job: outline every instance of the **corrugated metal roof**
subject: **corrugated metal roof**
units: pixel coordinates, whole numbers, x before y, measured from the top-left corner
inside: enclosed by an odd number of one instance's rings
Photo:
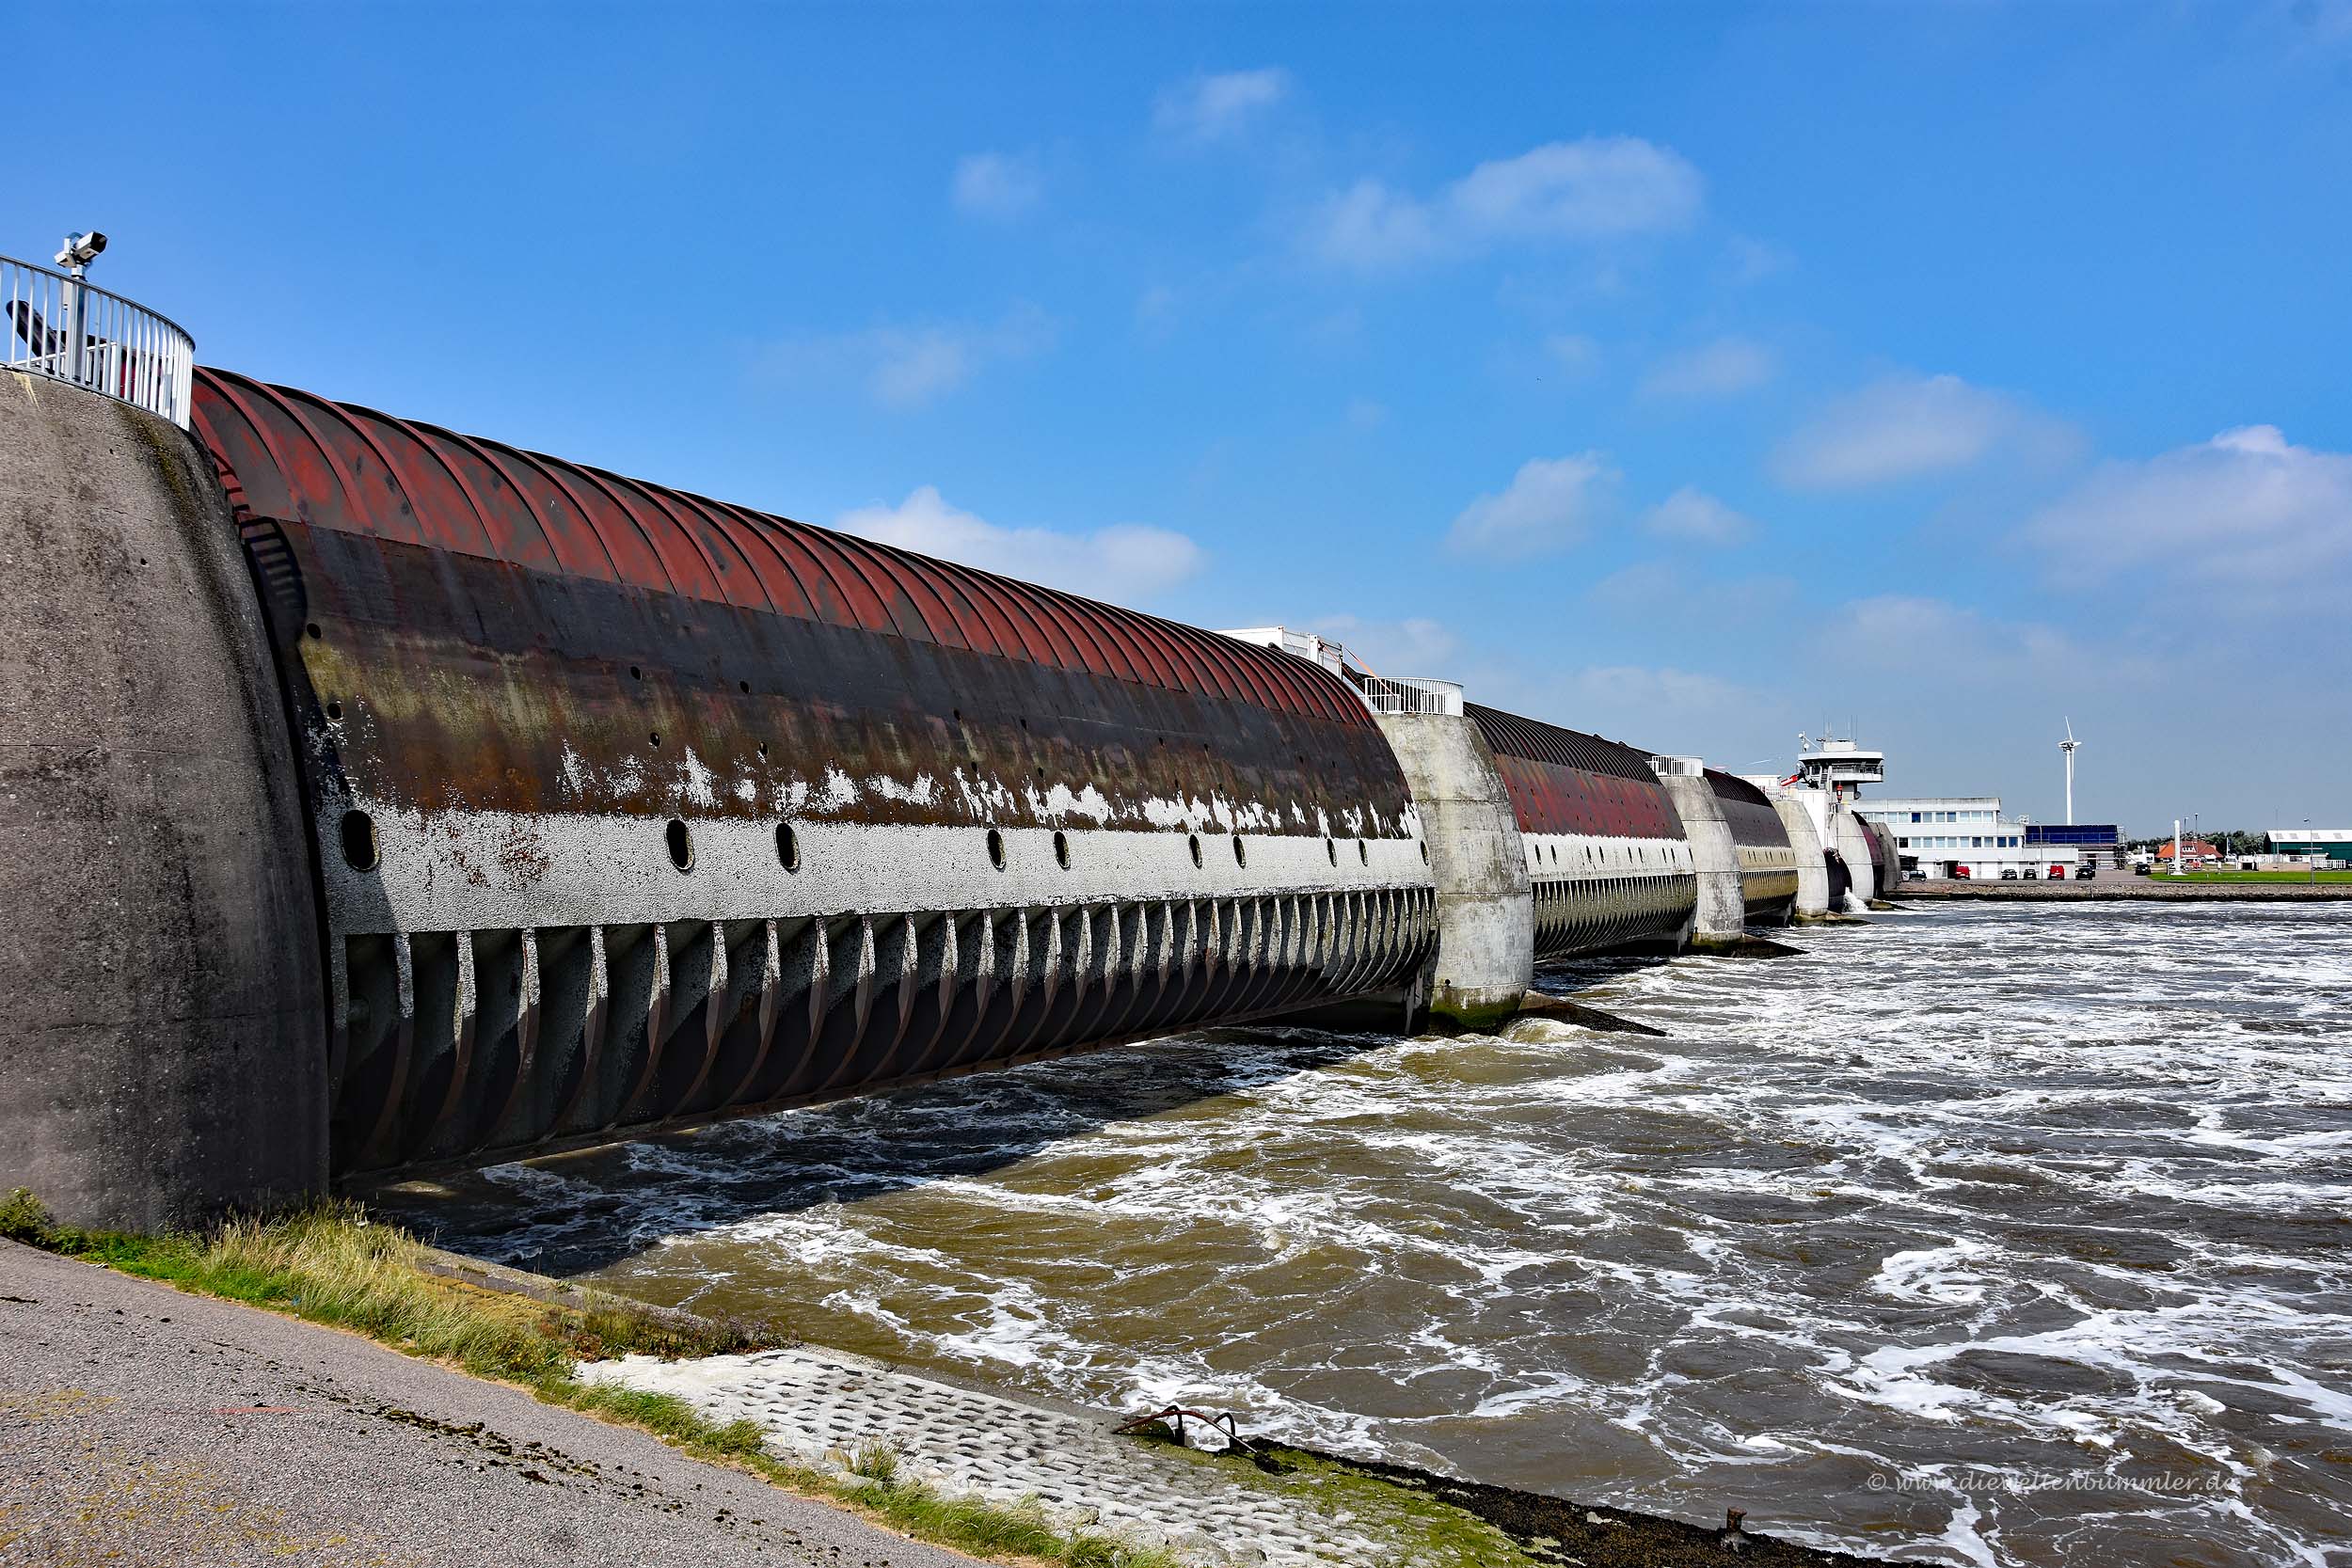
[[[1360,701],[1320,666],[1198,628],[803,523],[209,368],[198,369],[193,428],[213,453],[241,516],[278,517],[484,557],[517,566],[613,582],[1256,705],[1352,724],[1372,723]]]

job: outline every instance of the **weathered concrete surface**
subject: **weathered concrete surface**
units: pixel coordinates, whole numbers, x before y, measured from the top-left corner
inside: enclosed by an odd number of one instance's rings
[[[1534,916],[1528,856],[1506,787],[1486,740],[1471,720],[1454,715],[1384,715],[1378,721],[1413,791],[1435,881],[1439,937],[1430,1010],[1471,1028],[1497,1026],[1514,1014],[1534,973]]]
[[[1835,847],[1843,860],[1851,879],[1845,912],[1862,913],[1870,898],[1879,895],[1879,846],[1867,822],[1851,810],[1849,803],[1841,800],[1834,804],[1831,825],[1835,837]]]
[[[1746,913],[1741,862],[1720,800],[1706,778],[1671,775],[1661,778],[1680,818],[1693,857],[1697,886],[1697,902],[1691,940],[1697,944],[1736,940],[1745,933]]]
[[[8,914],[0,967],[0,1189],[31,1186],[68,1222],[155,1229],[221,1205],[314,1192],[326,1181],[324,1011],[312,879],[283,709],[250,577],[214,475],[183,431],[115,401],[12,371],[0,374],[0,906]]]
[[[587,1562],[722,1568],[736,1564],[882,1564],[893,1568],[964,1568],[971,1559],[906,1540],[739,1472],[696,1463],[646,1433],[607,1425],[332,1330],[199,1297],[0,1242],[0,1447],[8,1457],[0,1497],[0,1562],[51,1565],[399,1565],[403,1568],[573,1568]]]
[[[1830,913],[1830,878],[1812,803],[1790,789],[1767,791],[1787,833],[1797,863],[1798,891],[1793,912],[1798,919],[1818,919]],[[1822,792],[1806,792],[1818,797]]]
[[[903,1372],[869,1358],[810,1347],[667,1363],[638,1355],[591,1368],[593,1376],[682,1398],[717,1422],[751,1419],[762,1429],[771,1452],[826,1468],[870,1444],[888,1445],[901,1454],[900,1468],[952,1494],[974,1493],[1007,1505],[1033,1496],[1059,1524],[1113,1528],[1136,1541],[1167,1544],[1190,1562],[1224,1562],[1229,1547],[1279,1568],[1348,1568],[1402,1560],[1394,1544],[1344,1519],[1323,1517],[1286,1498],[1237,1484],[1236,1473],[1113,1434],[1112,1421]]]

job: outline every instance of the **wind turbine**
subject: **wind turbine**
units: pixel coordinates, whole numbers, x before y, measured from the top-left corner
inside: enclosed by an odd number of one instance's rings
[[[2066,784],[2066,822],[2071,826],[2074,821],[2074,752],[2080,743],[2073,736],[2070,718],[2066,722],[2066,738],[2058,744],[2064,756]]]

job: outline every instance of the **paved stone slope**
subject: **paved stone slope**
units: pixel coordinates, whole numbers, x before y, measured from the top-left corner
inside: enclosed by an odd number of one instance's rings
[[[975,1493],[1006,1503],[1034,1495],[1057,1521],[1098,1524],[1139,1541],[1163,1542],[1195,1562],[1354,1567],[1393,1560],[1395,1549],[1345,1514],[1328,1515],[1239,1484],[1222,1468],[1113,1434],[1106,1419],[1030,1404],[910,1374],[846,1353],[803,1348],[675,1363],[637,1356],[583,1370],[585,1373],[681,1397],[716,1420],[755,1420],[779,1456],[838,1468],[867,1444],[888,1444],[899,1450],[900,1467],[948,1491]]]
[[[0,1242],[0,1565],[15,1568],[272,1566],[285,1568],[575,1568],[585,1562],[692,1568],[818,1564],[828,1568],[970,1568],[971,1559],[905,1540],[743,1474],[692,1461],[646,1433],[603,1424],[332,1330],[166,1288]]]

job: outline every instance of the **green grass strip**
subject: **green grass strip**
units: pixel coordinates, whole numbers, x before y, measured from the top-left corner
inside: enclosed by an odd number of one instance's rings
[[[443,1278],[423,1270],[424,1247],[407,1232],[372,1221],[357,1204],[328,1203],[266,1219],[233,1219],[205,1233],[149,1235],[61,1227],[30,1192],[20,1188],[0,1200],[0,1237],[179,1288],[358,1332],[408,1354],[453,1364],[475,1375],[523,1386],[546,1402],[650,1432],[694,1456],[744,1468],[787,1490],[856,1509],[914,1538],[981,1556],[1087,1568],[1181,1568],[1181,1560],[1164,1548],[1093,1531],[1057,1531],[1034,1498],[1009,1507],[968,1496],[949,1496],[898,1473],[896,1451],[878,1447],[851,1457],[848,1477],[775,1459],[752,1421],[716,1424],[678,1397],[578,1380],[575,1361],[640,1354],[682,1358],[769,1348],[789,1338],[761,1325],[725,1323],[699,1327],[649,1312],[549,1307]]]

